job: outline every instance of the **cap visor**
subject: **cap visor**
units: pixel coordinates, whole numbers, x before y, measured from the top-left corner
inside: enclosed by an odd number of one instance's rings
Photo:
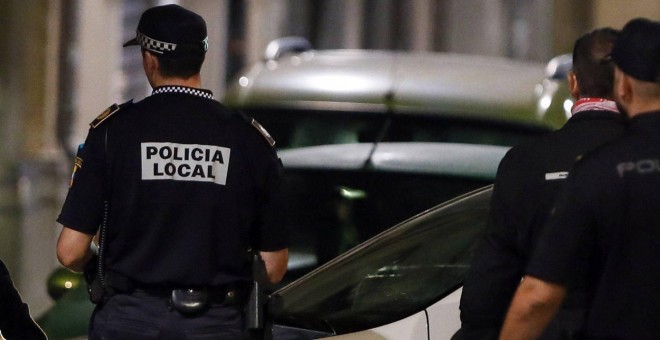
[[[134,38],[130,40],[123,44],[123,47],[131,46],[135,45],[139,45],[139,43],[137,39],[138,38]]]

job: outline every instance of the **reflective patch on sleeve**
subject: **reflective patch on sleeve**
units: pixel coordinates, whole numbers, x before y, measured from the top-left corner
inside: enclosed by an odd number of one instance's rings
[[[82,168],[83,162],[81,155],[84,145],[84,143],[78,145],[76,153],[76,158],[75,158],[72,172],[70,180],[70,185],[69,187],[71,188],[73,184],[76,172],[81,168]]]
[[[74,163],[72,173],[70,180],[70,187],[72,187],[74,180],[76,172],[81,168],[82,168],[83,163],[83,159],[79,157],[76,157]]]
[[[563,171],[565,172],[561,172],[547,173],[545,175],[545,179],[546,181],[557,180],[562,180],[567,178],[569,174],[569,172],[567,172]]]
[[[147,142],[141,144],[141,162],[142,180],[163,180],[209,182],[225,185],[227,177],[231,150],[225,147],[209,145]]]

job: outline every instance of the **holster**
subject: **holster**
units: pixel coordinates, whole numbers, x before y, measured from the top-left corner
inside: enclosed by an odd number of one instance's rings
[[[102,303],[107,296],[107,293],[105,289],[102,284],[101,279],[98,275],[98,257],[95,255],[89,262],[86,266],[83,272],[85,280],[87,284],[87,290],[89,297],[90,301],[94,304]]]

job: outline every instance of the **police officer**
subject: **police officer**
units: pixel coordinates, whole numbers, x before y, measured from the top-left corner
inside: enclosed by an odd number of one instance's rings
[[[181,339],[202,337],[224,339],[240,338],[244,319],[240,304],[244,285],[252,280],[248,249],[260,251],[266,266],[267,278],[272,283],[279,282],[285,273],[288,254],[288,235],[283,223],[280,194],[281,164],[273,148],[274,142],[260,124],[225,107],[213,99],[211,92],[201,88],[200,69],[208,47],[206,24],[202,17],[177,5],[165,5],[148,9],[141,16],[135,37],[123,46],[140,46],[145,74],[154,92],[140,102],[112,106],[93,121],[86,140],[77,158],[73,180],[58,220],[63,226],[57,245],[57,255],[63,265],[75,271],[82,271],[93,256],[90,246],[95,234],[100,233],[98,270],[103,296],[92,288],[92,297],[99,302],[92,317],[90,335],[91,339]]]
[[[13,282],[7,269],[3,261],[0,260],[0,332],[2,336],[10,339],[20,339],[35,340],[46,339],[45,335],[41,329],[34,321],[30,315],[28,307],[23,301],[19,293],[14,286]]]
[[[575,42],[573,53],[573,68],[567,77],[572,96],[577,100],[572,109],[572,116],[562,128],[533,141],[513,147],[502,160],[498,168],[491,205],[491,215],[485,238],[477,252],[469,273],[465,281],[460,304],[462,327],[453,339],[493,339],[497,337],[513,294],[523,275],[526,264],[536,244],[544,222],[571,167],[584,153],[620,135],[624,128],[625,117],[619,112],[613,98],[614,65],[606,62],[619,31],[609,28],[601,28],[584,35]],[[576,287],[573,296],[564,306],[563,311],[543,337],[569,339],[576,336],[581,327],[586,304],[585,289]]]
[[[660,333],[660,256],[660,202],[658,192],[660,185],[660,22],[636,18],[625,25],[612,51],[612,59],[616,65],[615,78],[615,97],[631,118],[627,131],[621,138],[585,156],[575,167],[570,176],[553,215],[526,270],[527,274],[517,290],[502,331],[501,339],[531,339],[538,336],[564,299],[567,285],[577,273],[586,272],[598,283],[589,311],[585,330],[587,338],[627,339],[656,339]],[[580,269],[585,250],[589,265]]]

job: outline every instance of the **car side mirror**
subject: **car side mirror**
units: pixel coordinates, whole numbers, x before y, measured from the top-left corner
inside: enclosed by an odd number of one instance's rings
[[[547,63],[545,72],[547,78],[557,80],[566,80],[569,72],[572,68],[572,54],[562,54],[564,55],[559,55],[553,58]]]

